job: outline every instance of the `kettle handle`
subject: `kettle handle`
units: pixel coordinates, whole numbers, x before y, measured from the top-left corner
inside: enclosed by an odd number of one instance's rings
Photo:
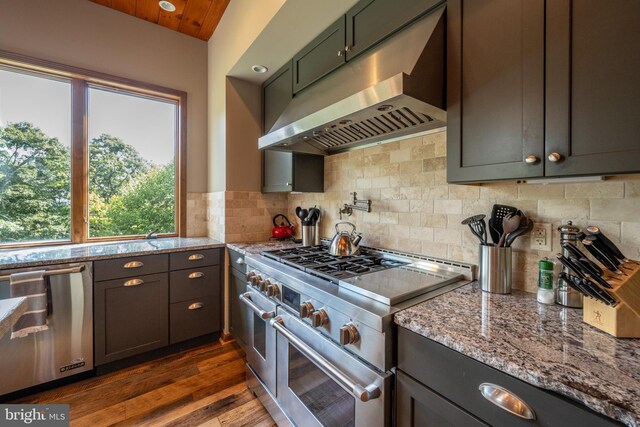
[[[335,228],[337,233],[339,233],[340,232],[338,228],[339,225],[344,224],[348,225],[352,227],[351,234],[355,232],[356,228],[356,226],[352,223],[346,221],[342,221],[335,224]]]
[[[280,217],[281,217],[286,221],[287,225],[287,227],[291,227],[291,224],[287,217],[283,214],[279,214],[273,217],[273,225],[277,227],[280,226],[276,223],[276,219]]]

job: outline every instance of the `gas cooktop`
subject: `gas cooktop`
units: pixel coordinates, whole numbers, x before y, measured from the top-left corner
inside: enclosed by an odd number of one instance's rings
[[[262,255],[311,274],[328,280],[336,284],[343,280],[369,273],[376,272],[409,264],[407,262],[386,258],[380,255],[362,248],[357,256],[341,257],[330,255],[327,247],[322,245],[304,247],[262,252]]]

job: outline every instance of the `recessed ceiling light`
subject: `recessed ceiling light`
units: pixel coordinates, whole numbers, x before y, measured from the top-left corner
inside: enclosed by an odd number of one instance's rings
[[[168,1],[164,0],[160,0],[159,3],[160,8],[168,12],[173,12],[176,10],[176,6],[172,3]]]
[[[260,65],[253,65],[251,68],[254,72],[259,73],[264,73],[268,71],[268,69],[266,66]]]

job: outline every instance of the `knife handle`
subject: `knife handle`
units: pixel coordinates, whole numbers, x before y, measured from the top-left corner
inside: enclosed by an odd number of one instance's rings
[[[565,257],[561,254],[557,254],[556,257],[562,264],[577,276],[581,278],[585,278],[585,276],[583,272],[567,258]]]
[[[578,259],[574,257],[569,257],[569,260],[581,270],[587,277],[592,279],[596,281],[599,285],[612,290],[612,286],[601,276],[601,273],[599,273],[593,269],[586,258]]]
[[[594,283],[587,279],[582,279],[582,283],[584,287],[590,289],[596,296],[597,294],[597,299],[606,304],[610,306],[616,306],[617,302],[608,292],[600,288]]]
[[[594,246],[601,252],[618,268],[620,267],[621,263],[620,261],[612,251],[598,237],[594,235],[588,235],[585,239],[592,242],[592,246]]]
[[[617,246],[605,235],[602,232],[598,227],[592,226],[587,227],[587,231],[591,234],[597,237],[598,240],[602,242],[603,245],[607,247],[612,254],[619,259],[622,260],[626,259],[626,258]]]
[[[600,262],[610,271],[615,272],[619,271],[616,265],[589,240],[586,238],[582,240],[584,246],[590,253],[592,255]]]

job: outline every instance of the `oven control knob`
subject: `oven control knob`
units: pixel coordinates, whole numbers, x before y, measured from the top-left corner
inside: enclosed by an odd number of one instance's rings
[[[344,325],[344,326],[340,328],[340,334],[339,341],[340,339],[340,344],[345,345],[356,343],[360,338],[359,333],[355,325],[349,323]]]
[[[262,281],[262,277],[259,275],[255,275],[250,279],[252,284],[254,287],[258,287],[259,283]]]
[[[247,273],[246,278],[249,281],[251,281],[253,277],[257,276],[256,275],[255,272],[252,271]]]
[[[261,281],[260,281],[258,286],[260,291],[265,292],[271,284],[270,280],[266,279]]]
[[[266,291],[266,295],[270,297],[275,297],[276,299],[279,295],[279,290],[278,286],[274,284],[271,284],[267,286]]]
[[[306,301],[301,304],[300,307],[299,313],[301,318],[306,318],[311,316],[315,309],[314,308],[310,301]]]
[[[319,327],[323,326],[327,324],[329,320],[329,318],[325,310],[321,309],[316,311],[315,311],[311,314],[310,319],[311,317],[311,323],[313,327]]]

